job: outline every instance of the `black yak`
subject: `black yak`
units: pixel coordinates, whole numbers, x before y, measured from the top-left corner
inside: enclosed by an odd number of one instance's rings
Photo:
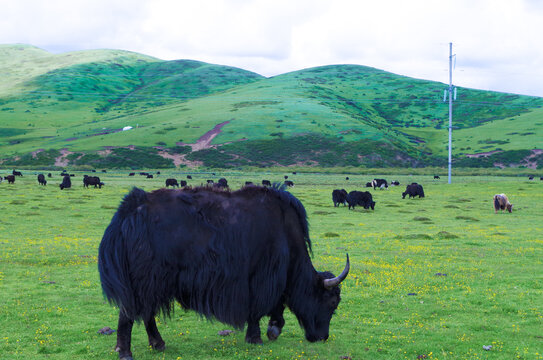
[[[332,193],[332,199],[335,207],[339,206],[340,202],[341,203],[345,206],[347,202],[347,198],[348,192],[344,189],[334,189]]]
[[[8,182],[8,184],[13,184],[15,181],[15,176],[13,175],[8,175],[6,176],[5,177],[5,178]]]
[[[16,176],[20,176],[22,177],[23,175],[20,171],[12,170],[12,175]]]
[[[363,192],[359,191],[351,191],[347,196],[346,200],[350,209],[355,209],[355,206],[358,205],[363,206],[365,210],[371,208],[373,211],[376,203],[373,201],[371,193],[368,191]]]
[[[175,187],[179,187],[179,185],[178,181],[174,178],[169,178],[165,180],[165,185],[166,187],[170,186]]]
[[[104,184],[100,179],[98,176],[92,176],[84,175],[83,182],[83,186],[87,188],[90,186],[88,185],[94,186],[94,188],[100,187],[99,188],[101,189],[102,186],[104,186]]]
[[[248,186],[234,192],[219,190],[209,187],[170,189],[164,188],[148,193],[136,187],[125,197],[105,232],[99,247],[98,266],[103,291],[109,302],[117,305],[120,309],[116,346],[120,359],[132,359],[130,348],[133,321],[143,320],[151,346],[155,349],[165,349],[165,344],[155,324],[155,315],[160,312],[169,316],[175,299],[186,309],[191,309],[210,319],[215,319],[239,329],[247,325],[245,340],[249,343],[262,343],[259,322],[262,317],[270,316],[267,333],[269,340],[277,339],[285,323],[283,313],[286,305],[295,314],[308,341],[327,340],[332,316],[340,301],[340,284],[349,273],[349,258],[342,273],[336,278],[331,272],[317,272],[310,260],[311,245],[305,209],[299,200],[288,192],[275,187]]]
[[[262,185],[265,186],[271,186],[271,184],[270,180],[262,180]]]
[[[69,175],[65,175],[62,182],[59,186],[61,190],[68,188],[71,188],[71,180]]]
[[[494,195],[493,200],[494,208],[496,213],[500,210],[505,210],[505,209],[510,213],[512,212],[513,206],[509,201],[506,195],[502,193],[503,194],[498,194]]]
[[[228,188],[228,183],[226,179],[224,178],[220,178],[216,184],[215,185],[220,188]]]
[[[422,185],[415,183],[413,183],[408,185],[407,184],[405,192],[402,193],[402,199],[405,199],[405,195],[409,195],[409,199],[416,196],[420,196],[418,197],[421,198],[425,197],[424,192]]]
[[[47,181],[45,179],[45,175],[40,173],[41,174],[38,174],[37,178],[38,182],[40,185],[44,185],[44,187],[47,183]]]
[[[293,187],[294,185],[293,181],[289,180],[285,180],[284,184],[288,187]]]
[[[386,180],[384,179],[375,179],[373,180],[372,181],[372,185],[374,189],[379,188],[381,189],[386,188],[388,189],[388,184]]]

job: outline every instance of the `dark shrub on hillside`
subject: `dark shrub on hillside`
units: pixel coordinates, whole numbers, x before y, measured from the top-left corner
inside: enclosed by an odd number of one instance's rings
[[[487,168],[494,167],[494,164],[502,164],[508,166],[512,164],[519,165],[523,165],[523,162],[525,162],[525,158],[532,154],[530,150],[510,150],[497,153],[484,157],[484,156],[476,158],[469,158],[467,157],[454,160],[455,166],[462,167],[478,167]]]
[[[136,148],[132,150],[125,148],[116,148],[111,150],[110,154],[103,156],[96,154],[86,154],[75,161],[75,165],[90,165],[96,168],[166,168],[175,167],[171,159],[166,159],[157,154],[157,150],[153,148]]]
[[[238,142],[222,146],[218,149],[208,149],[188,154],[186,159],[202,161],[205,166],[218,167],[231,167],[249,165],[261,167],[279,165],[285,166],[311,162],[325,167],[344,166],[389,167],[421,166],[424,162],[404,153],[394,145],[386,142],[366,139],[358,142],[344,142],[337,138],[313,134],[279,139],[248,141]]]
[[[3,164],[5,165],[24,166],[51,166],[55,164],[55,159],[61,155],[59,151],[55,149],[48,150],[39,152],[34,155],[30,153],[20,156],[20,158],[16,160],[16,158],[7,159]]]

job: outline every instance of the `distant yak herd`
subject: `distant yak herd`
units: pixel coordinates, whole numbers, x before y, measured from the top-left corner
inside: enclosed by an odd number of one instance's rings
[[[374,210],[376,202],[373,199],[372,194],[368,191],[359,191],[355,190],[348,193],[345,189],[336,189],[332,191],[332,198],[334,206],[338,208],[339,204],[348,205],[349,210],[353,209],[357,206],[361,206],[365,209],[370,209]],[[417,196],[420,198],[424,198],[424,191],[422,185],[416,183],[412,183],[407,186],[405,192],[402,193],[403,200],[407,194],[411,199]],[[384,179],[374,179],[370,182],[367,182],[365,186],[368,187],[373,187],[374,190],[378,188],[381,189],[388,189],[389,185],[388,181]],[[400,185],[399,181],[394,180],[390,182],[390,186],[398,186]]]
[[[368,209],[374,210],[376,203],[373,198],[372,194],[368,191],[361,191],[355,190],[348,192],[344,189],[336,189],[332,191],[332,199],[334,207],[338,207],[341,204],[348,207],[349,210],[354,209],[358,206]],[[505,194],[495,194],[492,201],[495,212],[507,210],[511,214],[513,207]],[[423,186],[415,182],[407,185],[404,192],[402,192],[402,199],[419,197],[424,199],[425,195]],[[386,179],[376,178],[366,183],[364,187],[383,190],[387,189],[391,186],[399,186],[401,182],[394,180],[389,182]],[[186,180],[178,180],[174,178],[167,178],[165,181],[165,187],[180,188],[192,187],[188,184],[188,180],[193,180],[192,175],[186,175]],[[101,189],[105,184],[98,176],[83,175],[83,186],[86,188],[92,187]],[[223,177],[215,181],[211,179],[205,180],[205,185],[212,188],[230,190],[227,179]],[[60,190],[68,189],[72,187],[72,178],[76,175],[70,174],[63,170],[60,174],[62,180],[59,186]],[[23,173],[14,169],[11,174],[4,176],[0,176],[0,183],[5,180],[10,184],[14,184],[17,177],[23,177]],[[39,173],[37,177],[38,184],[42,186],[46,186],[48,182],[46,177],[50,179],[54,176],[50,173],[46,175]],[[158,170],[155,175],[148,172],[139,172],[138,174],[148,179],[152,179],[161,174]],[[283,184],[287,187],[294,187],[294,182],[285,174]],[[265,187],[271,187],[275,184],[267,179],[263,179],[260,184]],[[252,181],[245,181],[243,186],[256,186]],[[127,175],[130,177],[137,175],[134,171]],[[434,180],[440,179],[440,175],[433,175]],[[534,176],[529,176],[528,180],[534,180]],[[344,179],[349,181],[349,176]],[[543,182],[543,176],[539,178]],[[102,170],[103,174],[108,171]]]

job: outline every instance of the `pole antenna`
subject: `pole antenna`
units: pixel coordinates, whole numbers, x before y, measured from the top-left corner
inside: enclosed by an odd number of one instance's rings
[[[449,86],[448,90],[449,102],[449,124],[448,128],[449,130],[448,153],[448,183],[451,184],[452,155],[452,113],[453,95],[456,101],[456,87],[453,87],[452,82],[453,56],[454,58],[454,62],[456,66],[456,55],[452,55],[452,41],[449,47],[450,48],[449,63]]]

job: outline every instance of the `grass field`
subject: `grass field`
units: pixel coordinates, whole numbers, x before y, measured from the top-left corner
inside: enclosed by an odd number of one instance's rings
[[[351,257],[351,272],[342,285],[342,301],[332,321],[329,340],[324,343],[308,343],[294,316],[287,311],[286,325],[279,340],[258,346],[245,344],[243,331],[223,338],[217,333],[230,327],[217,322],[208,322],[178,307],[171,319],[159,319],[159,328],[167,344],[164,353],[149,350],[143,326],[134,326],[132,348],[135,359],[491,359],[543,359],[543,181],[504,177],[454,177],[451,185],[428,176],[385,176],[389,180],[398,179],[402,185],[385,190],[370,190],[377,204],[375,211],[332,206],[331,191],[336,188],[366,190],[362,185],[376,176],[355,175],[321,174],[285,173],[296,184],[290,191],[302,201],[308,213],[314,253],[313,262],[318,270],[329,270],[338,275],[344,265],[346,251]],[[187,173],[171,172],[149,180],[139,176],[129,178],[125,172],[98,174],[107,185],[102,189],[83,189],[81,173],[76,173],[71,189],[60,191],[58,185],[61,179],[57,171],[46,187],[39,186],[34,171],[23,171],[24,176],[11,185],[3,182],[0,187],[0,359],[116,359],[115,336],[98,335],[97,331],[106,326],[116,329],[117,309],[109,306],[102,296],[97,268],[97,250],[103,233],[123,196],[135,185],[150,191],[163,186],[166,177],[185,179]],[[248,180],[259,183],[262,179],[283,180],[283,173],[229,173],[193,173],[192,185],[224,176],[235,189]],[[491,201],[493,194],[505,192],[514,206],[513,213],[494,213]],[[406,184],[414,181],[424,185],[425,199],[400,199]]]

